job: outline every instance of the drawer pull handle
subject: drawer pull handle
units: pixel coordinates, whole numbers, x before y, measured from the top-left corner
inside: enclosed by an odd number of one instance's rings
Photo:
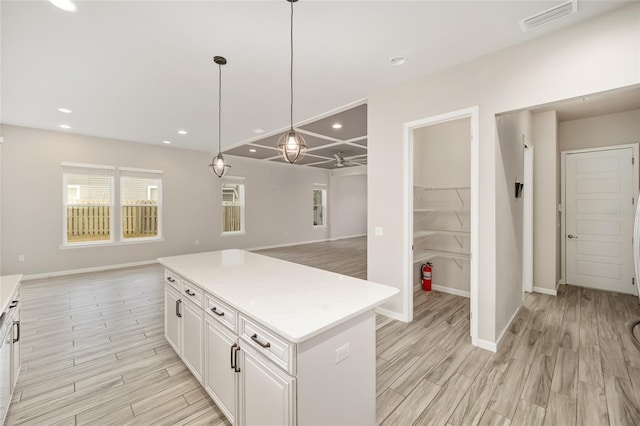
[[[194,296],[196,295],[195,292],[190,291],[192,290],[187,289],[186,288],[185,293],[190,296]]]
[[[251,336],[251,339],[257,343],[262,347],[264,348],[268,348],[271,346],[269,342],[264,343],[259,340],[256,333]]]
[[[18,303],[19,303],[18,300],[13,300],[10,305],[9,308],[13,308],[17,307]]]
[[[168,277],[167,280],[168,281],[172,283],[176,282],[175,281],[175,279],[171,277]]]
[[[241,372],[240,366],[239,368],[238,365],[238,354],[237,354],[240,350],[241,349],[238,344],[234,350],[235,357],[234,358],[235,363],[234,367],[234,371],[237,373]]]
[[[15,343],[19,342],[20,338],[20,321],[13,321],[14,326],[18,327],[17,328],[17,337],[13,339],[13,343]]]
[[[180,311],[180,304],[183,302],[179,299],[177,300],[176,301],[176,316],[179,318],[183,317]]]
[[[216,307],[212,307],[214,308],[211,308],[211,311],[218,316],[224,316],[224,312],[219,312]]]

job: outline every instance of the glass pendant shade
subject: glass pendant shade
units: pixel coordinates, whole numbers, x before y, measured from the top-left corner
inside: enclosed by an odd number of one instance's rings
[[[307,146],[303,137],[297,132],[291,128],[280,137],[277,143],[277,149],[280,156],[288,162],[292,164],[299,160],[304,156]]]
[[[226,163],[222,154],[222,153],[217,154],[212,160],[212,162],[209,166],[215,175],[216,174],[219,178],[225,175],[231,167],[230,165]]]

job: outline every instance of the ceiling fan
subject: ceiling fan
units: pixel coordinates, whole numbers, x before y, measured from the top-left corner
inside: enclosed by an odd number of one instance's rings
[[[361,165],[361,164],[353,162],[348,159],[345,159],[343,153],[340,151],[334,154],[336,164],[336,167],[352,166],[357,165]]]

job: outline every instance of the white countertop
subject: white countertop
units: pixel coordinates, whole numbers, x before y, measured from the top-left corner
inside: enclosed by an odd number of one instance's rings
[[[237,249],[161,258],[157,259],[161,264],[185,278],[294,343],[302,342],[347,320],[375,307],[399,292],[396,288],[338,274]]]
[[[20,282],[23,276],[22,274],[18,274],[14,275],[0,276],[0,314],[6,310],[12,299],[11,298],[17,286]]]

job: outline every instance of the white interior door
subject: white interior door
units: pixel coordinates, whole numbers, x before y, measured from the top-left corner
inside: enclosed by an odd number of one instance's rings
[[[566,272],[566,283],[581,286],[625,293],[634,294],[632,252],[632,245],[634,204],[633,149],[629,147],[567,154],[565,158],[565,190],[566,214],[565,218]]]

